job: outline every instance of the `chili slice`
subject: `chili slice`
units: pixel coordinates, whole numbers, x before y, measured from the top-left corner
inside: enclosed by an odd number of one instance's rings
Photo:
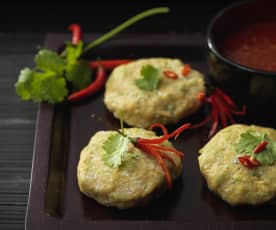
[[[267,141],[264,141],[262,142],[256,146],[256,147],[253,151],[254,154],[257,154],[264,150],[265,146],[266,147],[268,143]]]
[[[185,64],[182,69],[182,76],[186,77],[190,72],[191,70],[191,68],[189,64]]]
[[[95,81],[93,81],[90,85],[83,89],[79,91],[73,93],[68,97],[68,101],[72,102],[80,100],[86,98],[91,95],[94,94],[103,88],[106,80],[106,73],[103,67],[99,66],[97,70],[97,73]]]
[[[251,169],[258,166],[260,164],[259,161],[258,161],[255,159],[250,159],[250,156],[246,155],[244,156],[242,156],[238,157],[238,159],[242,165],[250,169]]]
[[[170,70],[164,70],[163,73],[166,77],[173,79],[177,79],[178,77],[178,75],[174,72]]]

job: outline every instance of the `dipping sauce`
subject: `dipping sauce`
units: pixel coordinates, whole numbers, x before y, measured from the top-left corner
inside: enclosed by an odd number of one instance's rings
[[[233,61],[246,66],[261,70],[270,71],[276,72],[276,21],[268,21],[249,25],[233,33],[226,38],[223,42],[221,47],[221,51],[224,55],[233,60]]]

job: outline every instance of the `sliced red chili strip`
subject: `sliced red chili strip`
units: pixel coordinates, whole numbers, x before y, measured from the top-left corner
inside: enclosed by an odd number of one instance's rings
[[[212,103],[213,105],[211,113],[213,120],[213,122],[211,128],[209,132],[208,138],[212,137],[215,133],[217,129],[218,125],[218,110],[217,106],[213,103]]]
[[[190,129],[189,128],[191,127],[191,123],[186,123],[184,124],[172,132],[172,133],[168,135],[168,138],[171,138],[175,136],[176,139],[184,130]]]
[[[171,162],[175,167],[176,165],[176,164],[172,158],[166,154],[161,152],[159,152],[160,156],[165,159],[166,159]]]
[[[198,128],[204,126],[209,123],[212,119],[212,115],[210,114],[211,115],[207,115],[209,116],[202,121],[198,123],[191,126],[192,129]]]
[[[245,115],[246,113],[246,106],[244,105],[243,104],[242,109],[241,111],[233,110],[232,113],[236,115]]]
[[[152,149],[150,150],[153,156],[155,156],[158,162],[163,170],[168,186],[169,190],[172,186],[172,179],[169,171],[166,164],[165,163],[160,155],[160,154],[157,153],[159,152],[153,149]]]
[[[253,151],[254,154],[257,154],[264,150],[268,143],[267,141],[262,141],[264,142],[259,143]]]
[[[175,154],[181,158],[185,157],[184,156],[184,153],[177,150],[173,148],[163,146],[157,145],[153,145],[149,144],[151,147],[159,150],[171,152],[175,153]]]
[[[152,130],[157,127],[161,129],[163,133],[163,135],[168,135],[168,130],[167,129],[163,124],[159,123],[153,123],[155,124],[151,124],[149,128],[150,129]]]
[[[212,106],[216,106],[219,114],[220,120],[221,118],[222,126],[225,127],[227,126],[227,121],[225,111],[228,108],[225,108],[225,105],[224,107],[223,102],[221,102],[220,98],[214,96],[212,99],[213,99],[213,101],[214,105]]]
[[[163,73],[166,77],[173,79],[177,79],[178,77],[178,75],[174,72],[170,70],[164,70]]]
[[[75,24],[70,24],[68,28],[72,33],[72,43],[75,45],[79,43],[81,41],[82,37],[82,30],[80,26],[81,25]]]
[[[189,123],[185,123],[187,124],[184,124],[170,134],[166,135],[161,136],[163,137],[151,139],[138,138],[138,140],[136,141],[143,143],[159,144],[163,142],[176,135],[178,135],[185,130],[189,128],[190,128],[191,124]]]
[[[223,99],[229,106],[233,108],[237,108],[237,106],[235,102],[224,92],[220,89],[219,88],[215,88],[217,89],[215,90],[218,95],[222,97],[220,98],[224,98]]]
[[[155,150],[148,145],[143,143],[139,143],[138,140],[135,144],[135,146],[142,150],[142,151],[151,155],[156,159],[158,163],[161,167],[163,171],[169,188],[173,187],[172,186],[172,181],[171,176],[167,167],[160,154],[157,150]]]
[[[91,95],[94,94],[103,88],[106,80],[106,74],[104,69],[100,66],[99,65],[97,72],[96,79],[87,87],[79,91],[73,93],[68,97],[68,101],[72,102],[80,100],[86,98]]]
[[[90,61],[89,64],[92,69],[96,69],[100,64],[104,69],[108,70],[111,70],[116,67],[123,64],[126,64],[132,61],[133,60],[125,59],[118,59],[114,60],[104,60]]]
[[[191,69],[190,65],[188,64],[184,64],[183,68],[182,69],[182,75],[185,77],[190,73]]]

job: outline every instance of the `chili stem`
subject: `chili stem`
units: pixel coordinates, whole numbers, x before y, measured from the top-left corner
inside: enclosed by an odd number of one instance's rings
[[[137,22],[145,18],[156,14],[167,13],[169,12],[169,8],[167,7],[157,7],[159,8],[155,8],[147,10],[136,15],[132,17],[113,29],[102,36],[98,38],[89,44],[84,48],[83,52],[86,52],[95,47],[99,45],[107,40],[111,38],[123,30],[127,28]]]

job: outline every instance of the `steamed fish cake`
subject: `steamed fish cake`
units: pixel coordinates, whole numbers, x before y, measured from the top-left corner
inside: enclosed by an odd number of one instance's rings
[[[113,113],[116,118],[122,117],[127,124],[138,127],[149,127],[150,124],[158,122],[163,124],[176,123],[183,118],[196,112],[201,107],[201,102],[196,99],[197,94],[205,91],[203,75],[199,72],[193,69],[184,69],[184,64],[179,59],[161,58],[149,58],[147,59],[142,59],[126,64],[120,66],[114,69],[109,78],[106,84],[106,88],[104,98],[104,102],[107,108]]]
[[[220,196],[231,205],[250,204],[252,205],[264,203],[272,199],[276,194],[276,130],[269,128],[252,125],[250,126],[238,124],[230,126],[220,131],[200,150],[199,163],[200,169],[207,182],[209,189]]]
[[[77,174],[79,187],[82,193],[96,200],[97,202],[106,206],[111,206],[123,209],[139,205],[143,205],[164,191],[168,188],[162,169],[155,159],[150,155],[142,151],[136,147],[124,137],[113,131],[98,131],[91,139],[88,145],[82,150],[77,170]],[[182,163],[180,157],[170,152],[163,152],[168,158],[164,161],[168,169],[173,180],[180,176],[182,168]],[[149,139],[156,138],[154,132],[138,128],[124,129],[126,135],[131,138],[145,138]],[[168,140],[159,146],[174,148]],[[168,160],[170,157],[173,162]]]

